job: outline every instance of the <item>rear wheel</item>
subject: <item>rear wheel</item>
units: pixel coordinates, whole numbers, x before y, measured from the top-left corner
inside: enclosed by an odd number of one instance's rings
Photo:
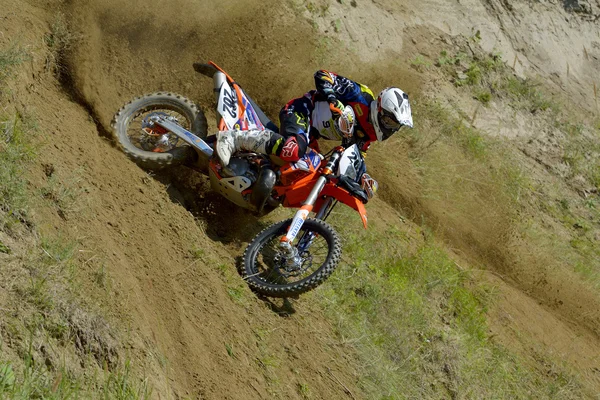
[[[289,297],[304,293],[316,287],[328,278],[336,268],[341,258],[341,242],[338,236],[331,226],[321,220],[307,219],[298,234],[293,247],[296,256],[291,256],[280,245],[282,237],[286,235],[292,218],[275,224],[259,233],[248,246],[244,254],[241,274],[248,283],[256,292],[273,297]]]
[[[154,169],[162,168],[168,165],[180,164],[194,156],[194,150],[176,135],[165,130],[157,125],[153,125],[149,123],[151,116],[162,116],[180,125],[201,138],[207,138],[207,123],[204,114],[193,102],[186,98],[175,94],[158,92],[135,99],[121,108],[114,117],[112,124],[117,139],[125,153],[139,165],[145,168]]]

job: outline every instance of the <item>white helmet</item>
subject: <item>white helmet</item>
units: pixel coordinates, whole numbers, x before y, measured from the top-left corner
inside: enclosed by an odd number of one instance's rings
[[[353,136],[355,124],[355,114],[353,109],[350,105],[346,105],[343,110],[341,115],[337,119],[334,125],[338,133],[344,138],[350,138]]]
[[[413,123],[411,109],[407,94],[397,88],[390,87],[381,91],[377,99],[371,102],[370,109],[370,113],[371,121],[375,129],[378,141],[386,140],[404,126],[413,127]]]

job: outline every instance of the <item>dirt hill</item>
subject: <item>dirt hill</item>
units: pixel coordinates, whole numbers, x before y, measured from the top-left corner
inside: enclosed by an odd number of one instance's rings
[[[578,110],[577,118],[588,123],[596,115],[600,65],[600,3],[596,1],[440,1],[247,1],[223,0],[122,1],[2,0],[1,42],[5,48],[15,43],[30,54],[9,82],[4,112],[35,116],[41,150],[28,173],[28,188],[37,194],[35,211],[27,219],[37,228],[1,233],[0,242],[12,249],[11,254],[0,252],[0,263],[21,268],[22,276],[6,270],[0,292],[0,310],[14,316],[28,311],[11,298],[19,279],[29,276],[27,248],[49,236],[73,244],[69,259],[77,266],[75,291],[84,298],[54,307],[78,333],[52,335],[48,345],[43,334],[34,334],[26,317],[14,329],[2,322],[3,359],[20,360],[27,345],[37,363],[83,371],[84,375],[112,373],[128,359],[136,376],[144,376],[155,398],[247,399],[252,398],[365,398],[371,395],[360,382],[364,372],[353,340],[346,340],[312,297],[279,301],[257,298],[237,275],[235,266],[247,242],[268,223],[290,214],[285,209],[259,220],[208,192],[207,180],[189,169],[151,173],[139,169],[116,147],[109,124],[118,107],[135,96],[160,90],[179,92],[200,104],[209,117],[209,127],[214,130],[212,81],[193,72],[192,62],[212,60],[227,70],[272,117],[284,102],[312,88],[312,73],[319,68],[329,68],[379,90],[388,85],[399,85],[418,101],[414,119],[426,139],[433,115],[418,112],[419,106],[435,98],[488,137],[505,139],[521,156],[516,163],[532,172],[533,192],[540,187],[556,188],[559,193],[548,202],[578,204],[598,200],[596,184],[564,166],[562,136],[547,123],[548,113],[506,107],[506,99],[494,99],[487,107],[457,83],[473,69],[458,53],[472,59],[495,52],[517,77],[539,78],[551,94]],[[600,293],[573,271],[557,268],[551,255],[529,252],[528,238],[515,231],[514,220],[531,218],[530,208],[516,210],[499,204],[504,190],[486,185],[472,204],[442,185],[433,190],[420,178],[428,167],[413,168],[407,153],[415,150],[410,137],[375,145],[367,160],[382,184],[381,196],[368,207],[381,236],[400,228],[412,247],[420,245],[429,225],[458,267],[476,271],[476,281],[493,287],[495,301],[487,312],[489,341],[505,346],[550,379],[559,379],[545,357],[550,354],[577,374],[578,393],[592,398],[600,389]],[[585,236],[597,247],[600,228],[598,217],[582,205],[587,220]],[[479,171],[460,171],[460,160],[448,159],[438,172],[463,174],[477,180]],[[443,377],[430,379],[453,382],[452,371],[442,362],[431,362]],[[579,219],[560,231],[564,243],[572,243]],[[442,53],[454,56],[449,79],[439,58]],[[443,397],[474,398],[447,385]],[[78,344],[74,351],[58,349],[70,340]],[[73,308],[87,314],[79,319],[69,316]],[[51,300],[64,288],[57,286],[49,291]],[[435,153],[435,136],[424,150]],[[557,223],[549,218],[541,223],[545,228]]]

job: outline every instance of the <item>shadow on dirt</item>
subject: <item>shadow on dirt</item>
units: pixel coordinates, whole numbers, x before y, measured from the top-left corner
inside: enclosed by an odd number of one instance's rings
[[[293,305],[293,300],[296,300],[300,297],[286,298],[277,298],[269,297],[253,291],[254,295],[260,300],[275,314],[280,317],[288,317],[296,313],[296,311]],[[236,259],[236,266],[239,273],[243,267],[243,257],[239,255]]]
[[[263,301],[268,308],[277,315],[281,317],[288,317],[296,313],[292,300],[288,298],[281,298],[283,299],[265,297],[258,294],[257,295],[258,298]]]
[[[234,204],[211,190],[208,177],[187,167],[177,167],[162,171],[156,172],[153,177],[165,185],[168,194],[173,202],[180,204],[184,207],[196,218],[206,223],[206,232],[210,239],[226,244],[240,242],[249,242],[262,230],[266,227],[267,223],[261,221],[249,211]]]

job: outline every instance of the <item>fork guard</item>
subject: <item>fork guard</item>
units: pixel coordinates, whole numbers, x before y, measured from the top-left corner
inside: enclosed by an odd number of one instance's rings
[[[355,181],[344,175],[340,175],[338,179],[338,184],[348,191],[352,195],[360,200],[365,205],[369,200],[366,192],[359,183]]]

